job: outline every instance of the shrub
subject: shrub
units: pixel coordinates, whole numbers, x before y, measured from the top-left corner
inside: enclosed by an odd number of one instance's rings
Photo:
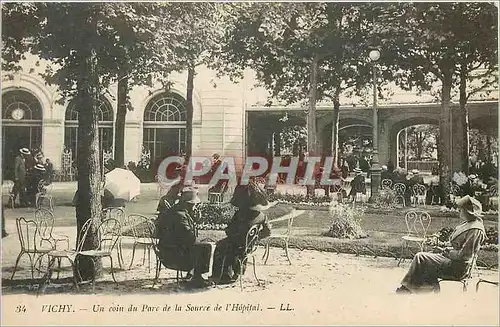
[[[303,203],[315,204],[330,203],[332,198],[325,196],[312,196],[308,197],[307,195],[303,194],[290,194],[286,193],[284,194],[276,192],[269,195],[269,201],[277,201],[281,202],[294,204]]]
[[[497,231],[494,227],[490,227],[487,231],[486,229],[486,237],[485,244],[498,244],[498,229]]]
[[[331,219],[331,226],[328,232],[323,235],[338,238],[347,238],[352,239],[366,237],[366,236],[362,230],[360,223],[361,218],[364,214],[364,210],[361,208],[355,208],[349,205],[339,204],[334,203],[330,205],[329,212]]]
[[[230,221],[237,209],[237,208],[228,203],[224,204],[217,204],[217,205],[206,203],[202,203],[199,208],[200,215],[199,219],[197,223],[199,229],[221,230],[226,228],[229,221]]]
[[[390,209],[395,207],[396,193],[394,190],[390,189],[382,189],[381,188],[375,197],[374,201],[374,205],[377,207],[386,208]]]

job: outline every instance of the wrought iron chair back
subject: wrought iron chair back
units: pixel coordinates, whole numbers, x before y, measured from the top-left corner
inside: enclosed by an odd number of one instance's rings
[[[405,217],[405,221],[407,229],[408,236],[416,237],[425,239],[429,227],[431,222],[431,217],[428,213],[424,211],[413,210],[406,213]]]
[[[417,184],[413,186],[412,191],[413,191],[414,203],[415,205],[419,203],[425,204],[426,195],[427,189],[425,185],[419,184]]]
[[[392,189],[393,181],[390,179],[383,179],[381,183],[381,188],[384,190]]]
[[[33,220],[28,220],[23,217],[16,218],[16,225],[19,237],[21,247],[21,251],[28,252],[32,253],[37,252],[37,248],[40,244],[40,242],[37,242],[37,236],[40,236],[39,231],[38,224]]]
[[[395,198],[395,202],[398,203],[401,199],[403,206],[406,206],[405,194],[406,190],[406,185],[402,183],[396,183],[393,185],[393,189],[396,193]]]
[[[104,220],[100,223],[98,229],[100,243],[99,241],[99,250],[106,252],[111,253],[116,245],[121,234],[121,222],[114,218],[109,218]]]
[[[78,237],[76,245],[76,252],[79,252],[83,250],[85,243],[87,239],[87,236],[93,224],[93,220],[92,219],[88,219],[83,225],[79,233],[78,232]]]
[[[249,255],[253,254],[257,249],[259,239],[259,235],[260,225],[253,225],[249,230],[246,235],[245,244],[245,248],[243,253],[243,257],[245,258]]]
[[[35,211],[34,218],[36,219],[34,219],[38,226],[40,236],[44,239],[50,239],[52,238],[52,234],[54,223],[54,217],[53,213],[49,210],[42,208],[40,208]]]
[[[134,239],[145,238],[150,237],[149,233],[150,231],[148,225],[144,228],[144,224],[147,224],[152,220],[152,218],[139,214],[129,214],[126,219],[126,225],[124,226],[126,230],[131,232]],[[147,232],[147,234],[144,233]]]
[[[115,219],[119,221],[119,222],[123,222],[125,219],[125,215],[124,211],[122,207],[109,207],[104,209],[103,208],[102,214],[103,212],[102,218],[103,220],[110,219]]]

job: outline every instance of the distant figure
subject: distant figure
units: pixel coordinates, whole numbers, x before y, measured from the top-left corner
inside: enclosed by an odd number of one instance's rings
[[[355,200],[357,193],[367,194],[366,193],[366,189],[365,178],[363,174],[362,173],[361,169],[357,168],[353,170],[356,175],[352,181],[351,182],[351,190],[349,194],[353,201]]]
[[[54,175],[54,171],[52,162],[47,158],[45,161],[46,176],[46,180],[50,183],[52,183]]]
[[[414,169],[410,172],[412,173],[412,177],[411,177],[409,182],[409,186],[412,187],[417,184],[424,185],[424,181],[423,177],[420,173],[418,169]]]
[[[388,170],[388,166],[384,165],[382,167],[381,176],[381,180],[387,179],[392,181],[393,180],[393,176],[392,172]]]
[[[27,188],[27,195],[28,201],[32,206],[36,206],[36,195],[38,192],[38,187],[40,183],[44,178],[46,174],[46,171],[44,165],[40,164],[36,164],[29,178]]]
[[[19,195],[19,200],[21,207],[27,207],[26,190],[26,177],[27,173],[26,162],[27,158],[30,154],[30,151],[26,148],[21,148],[19,155],[15,158],[14,171],[14,185],[12,190],[13,196],[12,201],[13,201],[12,205],[15,205],[17,195]]]

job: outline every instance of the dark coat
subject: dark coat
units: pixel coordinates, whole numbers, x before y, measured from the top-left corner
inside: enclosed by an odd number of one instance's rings
[[[351,182],[351,187],[350,196],[356,195],[356,193],[359,193],[366,194],[366,190],[365,177],[361,174],[356,176],[355,176],[353,180]]]
[[[263,228],[266,223],[266,216],[262,213],[258,211],[251,210],[245,209],[240,209],[234,214],[232,219],[229,223],[225,231],[228,238],[234,245],[239,246],[244,246],[246,240],[246,236],[251,227],[255,225],[262,225]],[[265,235],[259,235],[262,237]]]
[[[157,211],[161,213],[162,212],[166,211],[175,205],[175,201],[179,198],[179,194],[182,190],[183,186],[183,181],[179,181],[179,182],[170,187],[170,188],[166,194],[160,198],[157,208]]]
[[[187,271],[191,269],[193,265],[192,260],[191,251],[196,239],[198,232],[194,221],[188,211],[177,204],[171,209],[160,213],[157,223],[158,231],[160,258],[165,266],[179,268],[177,269]]]
[[[21,155],[17,155],[15,159],[14,173],[15,179],[19,180],[22,183],[24,183],[26,178],[26,166],[25,161]]]

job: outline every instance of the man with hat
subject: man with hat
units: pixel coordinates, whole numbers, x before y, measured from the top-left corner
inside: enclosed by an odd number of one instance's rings
[[[459,280],[465,276],[468,267],[479,250],[482,243],[486,237],[485,229],[481,218],[482,207],[479,201],[467,195],[455,202],[460,210],[460,218],[465,220],[456,227],[450,237],[449,246],[445,248],[435,247],[433,253],[425,252],[420,252],[416,254],[411,264],[408,272],[402,281],[401,286],[397,290],[398,293],[408,293],[420,291],[439,291],[439,285],[438,278],[442,278]]]
[[[28,202],[32,205],[36,206],[36,195],[39,190],[38,189],[40,182],[44,179],[46,171],[45,166],[42,164],[36,164],[33,168],[33,170],[29,177],[29,179],[27,187],[27,192]]]
[[[388,166],[386,165],[382,165],[381,177],[381,181],[387,179],[392,181],[393,179],[393,173],[388,170]]]
[[[14,185],[12,190],[13,196],[12,200],[15,205],[17,195],[19,195],[19,200],[21,207],[25,207],[27,205],[26,200],[27,202],[26,195],[26,159],[30,152],[27,148],[21,148],[20,153],[16,156],[15,160],[14,169]]]
[[[196,217],[195,206],[201,202],[197,194],[196,189],[189,187],[183,189],[179,198],[179,202],[170,209],[162,212],[159,215],[157,224],[158,228],[160,262],[167,267],[171,269],[176,269],[180,271],[189,271],[194,270],[192,282],[194,287],[205,287],[211,284],[201,276],[209,271],[210,263],[211,259],[212,247],[211,243],[200,243],[196,241],[198,234],[197,227],[195,223]]]

